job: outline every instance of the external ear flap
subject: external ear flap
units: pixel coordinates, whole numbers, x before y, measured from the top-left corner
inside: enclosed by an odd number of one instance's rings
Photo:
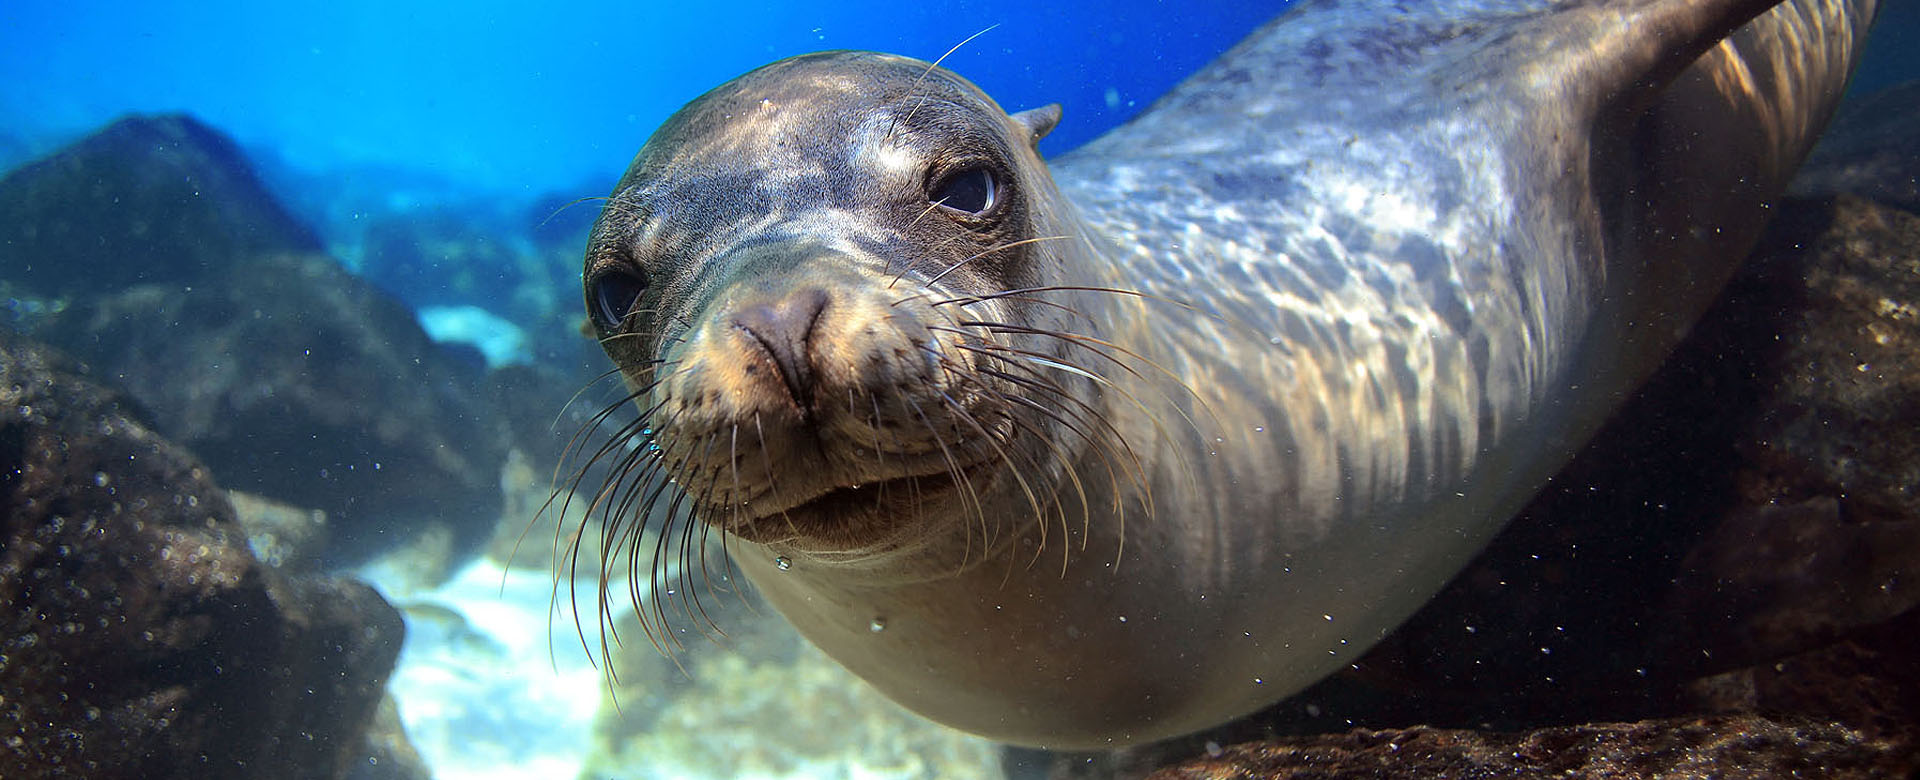
[[[1056,127],[1062,116],[1062,107],[1056,103],[1016,113],[1010,116],[1015,122],[1027,128],[1030,136],[1030,143],[1036,144]]]

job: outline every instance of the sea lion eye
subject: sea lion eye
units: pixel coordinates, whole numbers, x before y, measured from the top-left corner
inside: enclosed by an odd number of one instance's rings
[[[637,270],[617,269],[601,273],[590,282],[590,298],[593,304],[590,312],[602,329],[611,329],[622,323],[649,284],[645,274]]]
[[[991,170],[983,165],[973,165],[947,173],[935,180],[928,190],[929,200],[943,207],[975,216],[982,216],[994,206],[997,200],[997,182]]]

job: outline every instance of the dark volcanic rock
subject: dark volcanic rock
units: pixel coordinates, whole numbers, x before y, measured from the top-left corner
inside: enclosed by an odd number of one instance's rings
[[[406,308],[321,255],[253,257],[247,272],[207,286],[142,285],[79,302],[39,323],[37,334],[86,361],[102,378],[132,390],[155,415],[157,429],[196,451],[233,487],[328,513],[330,551],[338,562],[354,561],[427,527],[448,526],[459,550],[471,552],[488,537],[501,509],[498,477],[506,447],[483,404],[478,371],[455,360],[428,339]]]
[[[1385,777],[1476,779],[1534,777],[1581,779],[1649,778],[1816,777],[1834,780],[1895,777],[1900,764],[1891,750],[1839,725],[1806,720],[1773,720],[1753,715],[1630,723],[1600,723],[1511,734],[1420,727],[1381,731],[1366,730],[1243,745],[1152,774],[1153,780],[1248,780],[1285,777],[1300,780],[1374,780]]]
[[[1764,246],[1730,290],[1733,302],[1771,303],[1748,319],[1759,338],[1771,337],[1757,398],[1731,452],[1728,506],[1719,510],[1704,542],[1688,552],[1658,633],[1710,637],[1722,664],[1760,661],[1827,643],[1920,606],[1920,394],[1920,216],[1850,198],[1787,204]]]
[[[328,563],[351,563],[426,529],[443,533],[456,557],[478,549],[490,532],[501,505],[498,478],[506,447],[480,392],[480,369],[429,341],[408,308],[314,251],[319,243],[268,197],[231,141],[188,117],[125,119],[44,160],[25,166],[0,183],[0,277],[24,290],[58,294],[67,301],[21,320],[37,336],[83,360],[96,379],[126,389],[150,410],[158,432],[193,449],[232,487],[328,514]]]
[[[124,118],[55,155],[24,166],[0,178],[0,278],[17,286],[15,293],[55,296],[98,293],[144,282],[191,284],[226,278],[231,268],[262,252],[318,251],[319,240],[271,199],[233,142],[188,116]]]
[[[152,432],[119,396],[69,373],[45,352],[0,331],[0,606],[0,775],[8,778],[339,777],[366,754],[365,730],[399,649],[402,627],[399,614],[367,586],[344,580],[285,579],[253,558],[224,495],[198,461]]]

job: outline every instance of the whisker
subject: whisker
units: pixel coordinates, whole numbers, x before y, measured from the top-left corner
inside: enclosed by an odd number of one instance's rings
[[[997,23],[977,32],[956,44],[931,63],[915,79],[908,87],[907,94],[916,94],[921,82],[936,69],[949,57],[970,42],[975,39],[998,27]],[[909,124],[920,106],[924,101],[924,97],[921,103],[917,103],[909,112],[904,121]],[[885,138],[890,140],[899,123],[890,124],[888,133]]]
[[[1046,241],[1067,239],[1072,237],[1065,235],[1056,235],[1052,236],[1039,236],[1006,243],[987,249],[954,263],[922,283],[926,286],[931,286],[947,275],[970,262],[993,253],[1017,247]]]
[[[573,200],[556,208],[534,226],[538,228],[543,227],[560,214],[570,208],[581,203],[591,201],[604,201],[610,204],[614,202],[612,198],[605,196],[584,196]]]

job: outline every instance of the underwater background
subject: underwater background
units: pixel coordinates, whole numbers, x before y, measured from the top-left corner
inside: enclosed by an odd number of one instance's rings
[[[60,212],[82,236],[116,215],[87,199],[53,200],[38,162],[59,154],[78,193],[136,161],[194,185],[191,194],[240,194],[245,202],[206,218],[262,238],[286,280],[236,287],[229,299],[206,302],[208,277],[97,269],[72,282],[0,277],[7,328],[82,333],[81,342],[56,345],[78,357],[92,381],[134,389],[130,424],[150,424],[206,462],[243,530],[231,543],[291,582],[340,574],[373,584],[377,600],[331,584],[267,589],[318,616],[332,603],[374,613],[391,603],[405,625],[315,641],[374,669],[382,651],[397,656],[370,690],[341,692],[319,716],[372,722],[349,775],[357,778],[1041,777],[1049,763],[923,722],[885,701],[798,639],[776,614],[741,597],[709,605],[729,636],[717,644],[692,633],[672,655],[660,655],[627,613],[609,616],[621,642],[603,648],[592,609],[604,569],[620,602],[624,561],[586,562],[556,578],[576,515],[560,518],[545,502],[571,436],[618,393],[596,380],[608,363],[581,331],[580,253],[598,205],[652,128],[686,101],[741,72],[785,56],[827,49],[874,49],[934,60],[963,42],[944,62],[1012,111],[1061,102],[1066,118],[1040,148],[1055,157],[1116,126],[1290,4],[1283,2],[657,4],[124,2],[0,1],[0,168],[25,196],[0,192],[0,218]],[[1920,78],[1920,4],[1906,0],[1887,8],[1851,91],[1871,95]],[[277,342],[226,323],[274,316],[275,305],[357,312],[367,331]],[[171,321],[204,324],[204,341],[122,332],[101,323],[143,306],[143,283],[192,292],[157,304]],[[238,377],[221,374],[236,352],[319,353],[334,342],[362,344],[338,356],[340,371],[246,367]],[[303,723],[259,695],[222,700],[208,734],[253,720]],[[348,408],[249,405],[247,393],[294,396],[293,385],[339,392]],[[251,636],[193,658],[263,658],[260,681],[299,673],[300,664],[257,653]],[[1882,108],[1897,137],[1917,133],[1910,91]],[[1320,730],[1356,722],[1308,701],[1298,716]],[[139,671],[156,680],[195,663],[178,658]],[[390,337],[409,318],[432,344]],[[201,217],[162,203],[150,222]],[[344,290],[339,298],[294,296],[300,287]],[[1893,594],[1911,626],[1910,584]],[[152,389],[183,374],[200,376],[176,390]],[[88,298],[110,287],[132,293],[103,303]],[[1913,581],[1909,557],[1889,567]],[[299,641],[272,641],[296,659]],[[340,433],[324,445],[309,430]],[[271,375],[276,392],[249,384]]]
[[[415,306],[474,305],[476,328],[491,315],[528,329],[548,302],[572,313],[577,292],[508,303],[460,289],[460,278],[525,270],[468,263],[456,271],[379,256],[380,230],[366,227],[390,214],[422,214],[480,225],[497,238],[528,236],[580,242],[596,210],[591,203],[563,210],[578,198],[604,196],[655,126],[686,101],[734,76],[777,58],[826,49],[872,49],[933,60],[976,33],[986,32],[946,60],[1012,111],[1059,102],[1067,119],[1042,145],[1048,155],[1065,151],[1120,123],[1278,11],[1286,3],[1222,3],[1180,8],[1139,0],[1094,5],[1035,3],[757,5],[585,2],[552,7],[507,2],[390,4],[361,0],[337,4],[143,3],[103,1],[73,3],[7,2],[0,15],[0,168],[11,168],[130,112],[190,114],[236,139],[272,190],[344,263]],[[486,347],[497,361],[519,353],[504,344]]]

